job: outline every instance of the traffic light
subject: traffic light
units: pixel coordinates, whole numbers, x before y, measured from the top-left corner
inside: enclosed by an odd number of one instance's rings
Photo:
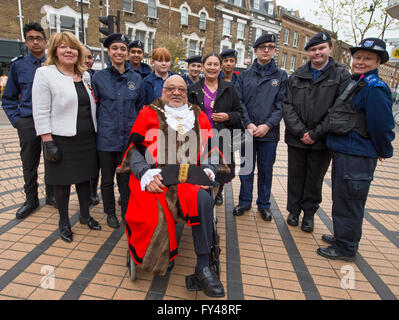
[[[105,34],[103,35],[107,36],[113,33],[114,33],[114,16],[100,16],[99,19],[100,23],[101,23],[107,26],[106,28],[104,27],[100,27],[99,29],[100,33]],[[105,39],[106,38],[100,38],[100,42],[103,43]]]

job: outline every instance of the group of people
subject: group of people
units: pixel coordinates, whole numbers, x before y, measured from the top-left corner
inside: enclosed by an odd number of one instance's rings
[[[322,32],[314,36],[306,45],[310,61],[290,75],[276,66],[277,38],[272,34],[263,34],[253,44],[255,59],[251,67],[238,75],[233,72],[237,61],[237,52],[232,49],[187,58],[188,74],[182,77],[171,72],[172,57],[166,48],[156,48],[151,55],[152,68],[143,62],[144,44],[140,40],[130,41],[125,35],[118,33],[108,36],[104,43],[111,61],[108,67],[95,73],[92,69],[92,52],[70,33],[63,32],[52,35],[45,55],[47,44],[45,33],[38,23],[29,23],[23,28],[29,55],[13,60],[3,98],[3,108],[19,135],[26,196],[26,201],[16,214],[18,220],[28,216],[39,206],[37,176],[42,146],[45,166],[46,203],[58,207],[60,237],[70,243],[74,238],[69,220],[68,209],[71,184],[75,184],[80,206],[80,223],[99,231],[101,226],[89,213],[89,205],[98,203],[97,191],[99,178],[104,210],[109,227],[119,228],[114,190],[115,175],[120,195],[121,217],[125,224],[130,254],[135,263],[161,275],[171,269],[177,253],[175,222],[184,220],[192,229],[197,262],[194,279],[206,295],[213,297],[224,297],[224,287],[209,265],[212,237],[213,196],[206,192],[215,183],[214,204],[223,204],[223,186],[235,177],[234,149],[216,134],[223,130],[248,130],[253,138],[252,152],[241,149],[241,167],[251,166],[251,173],[239,175],[240,185],[239,201],[231,214],[239,217],[252,208],[254,172],[257,166],[257,207],[263,220],[272,221],[270,206],[273,171],[280,134],[280,121],[285,121],[285,141],[288,146],[287,224],[298,227],[302,211],[301,230],[313,233],[315,215],[322,200],[322,184],[332,158],[332,214],[335,235],[323,235],[322,240],[331,245],[316,251],[325,258],[354,261],[360,240],[365,204],[377,161],[392,157],[394,140],[391,93],[387,85],[378,78],[378,66],[388,61],[385,42],[374,38],[365,39],[351,50],[353,56],[352,75],[331,57],[332,43],[328,33]],[[359,115],[358,127],[343,135],[332,134],[328,127],[329,116],[337,101],[352,82],[362,83],[350,103]],[[201,173],[191,167],[202,167]],[[210,143],[215,137],[220,143]]]

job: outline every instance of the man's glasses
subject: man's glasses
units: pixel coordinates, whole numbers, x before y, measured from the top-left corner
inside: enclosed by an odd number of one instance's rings
[[[25,39],[30,42],[34,42],[35,41],[40,42],[45,40],[44,38],[39,36],[35,37],[31,36],[29,36]]]
[[[185,94],[187,91],[187,89],[183,87],[164,87],[163,89],[168,93],[173,93],[177,90],[179,94]]]
[[[264,46],[258,46],[258,50],[265,51],[272,51],[277,48],[275,47],[277,46],[270,45],[266,45]]]

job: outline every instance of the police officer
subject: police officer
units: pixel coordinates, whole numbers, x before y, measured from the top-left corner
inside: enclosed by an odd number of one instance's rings
[[[333,105],[336,99],[350,80],[350,74],[343,66],[335,62],[330,56],[332,49],[331,36],[326,32],[320,32],[310,39],[305,48],[309,53],[310,61],[296,70],[291,76],[288,82],[286,98],[284,102],[284,118],[286,126],[285,135],[285,141],[288,146],[288,176],[287,209],[289,213],[287,223],[292,226],[298,226],[300,213],[304,212],[301,226],[301,230],[305,232],[313,232],[314,226],[314,216],[322,200],[322,184],[331,160],[331,153],[327,148],[325,142],[326,133],[323,128],[323,122],[328,111]]]
[[[187,87],[195,83],[200,80],[202,68],[202,56],[200,55],[194,55],[196,56],[192,56],[187,59],[186,60],[187,64],[187,68],[188,74],[182,76],[186,83]]]
[[[128,50],[129,48],[128,58],[133,68],[133,70],[140,74],[142,78],[143,79],[152,72],[152,70],[150,66],[142,61],[144,57],[144,43],[140,40],[134,40],[129,43]]]
[[[98,125],[97,136],[97,145],[98,155],[101,172],[101,193],[104,207],[104,211],[107,215],[107,222],[110,227],[115,228],[120,227],[119,222],[116,216],[114,186],[114,178],[117,166],[121,163],[123,153],[126,147],[128,136],[139,111],[142,107],[143,103],[143,96],[142,87],[143,81],[138,73],[134,72],[131,64],[127,61],[128,47],[129,42],[126,36],[119,33],[109,35],[105,40],[103,45],[108,49],[111,65],[105,69],[96,72],[93,78],[93,89],[97,100],[97,121]],[[129,198],[129,173],[117,174],[117,180],[119,191],[121,198],[121,206],[122,218],[124,218]]]
[[[272,34],[266,34],[259,37],[254,44],[254,52],[257,57],[250,69],[246,70],[239,75],[236,85],[236,88],[242,104],[243,110],[243,121],[246,128],[253,131],[254,142],[252,155],[245,155],[245,161],[252,161],[253,168],[251,174],[247,175],[240,175],[241,187],[240,186],[239,204],[233,210],[234,215],[239,216],[251,209],[255,166],[256,160],[258,168],[258,197],[256,202],[262,218],[266,221],[271,221],[272,217],[270,209],[270,201],[273,167],[276,155],[276,150],[280,135],[279,132],[279,127],[282,116],[283,108],[282,104],[286,91],[287,75],[285,71],[278,69],[273,58],[276,53],[276,36]]]
[[[47,44],[46,36],[42,27],[37,23],[33,22],[25,25],[23,29],[26,45],[29,50],[29,54],[25,57],[21,56],[12,60],[10,68],[9,77],[5,87],[2,102],[2,106],[7,116],[11,123],[18,131],[21,149],[20,154],[22,163],[24,180],[24,188],[26,196],[26,200],[16,213],[17,219],[23,219],[35,210],[39,205],[38,193],[37,172],[40,160],[41,148],[41,138],[37,137],[32,116],[32,104],[31,100],[33,79],[37,68],[46,60],[45,51]],[[45,203],[56,206],[54,195],[53,186],[46,185],[46,198]]]
[[[233,49],[224,49],[220,54],[220,55],[222,59],[222,70],[220,73],[219,77],[224,80],[228,82],[232,82],[235,85],[237,81],[238,77],[236,73],[233,72],[235,67],[237,63],[237,51]]]
[[[366,84],[353,98],[352,102],[356,109],[365,119],[362,126],[366,127],[367,137],[361,136],[354,130],[343,136],[328,134],[327,139],[327,146],[332,152],[332,213],[334,236],[324,234],[321,239],[330,244],[328,248],[318,248],[317,253],[325,258],[351,261],[355,260],[362,231],[362,223],[364,215],[364,210],[370,186],[378,159],[382,160],[393,156],[392,142],[395,137],[394,130],[394,122],[392,112],[392,98],[390,89],[378,76],[378,66],[387,62],[389,58],[385,42],[376,38],[366,38],[356,47],[350,49],[353,57],[352,68],[353,72],[352,79],[357,80],[363,77]]]

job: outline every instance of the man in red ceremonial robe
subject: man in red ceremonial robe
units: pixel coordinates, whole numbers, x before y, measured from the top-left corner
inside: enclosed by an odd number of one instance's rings
[[[217,147],[211,149],[210,142],[213,132],[206,115],[197,106],[187,105],[187,87],[182,77],[175,75],[165,81],[161,97],[148,106],[144,106],[134,124],[129,137],[130,144],[119,171],[131,170],[129,186],[131,191],[126,217],[126,230],[130,255],[136,264],[145,270],[160,275],[164,275],[177,254],[176,223],[182,221],[191,226],[197,262],[194,279],[196,283],[207,296],[214,297],[221,297],[225,295],[223,286],[218,277],[209,265],[209,259],[213,234],[213,199],[207,190],[212,183],[217,170],[228,170],[226,165],[218,165],[222,156]]]

